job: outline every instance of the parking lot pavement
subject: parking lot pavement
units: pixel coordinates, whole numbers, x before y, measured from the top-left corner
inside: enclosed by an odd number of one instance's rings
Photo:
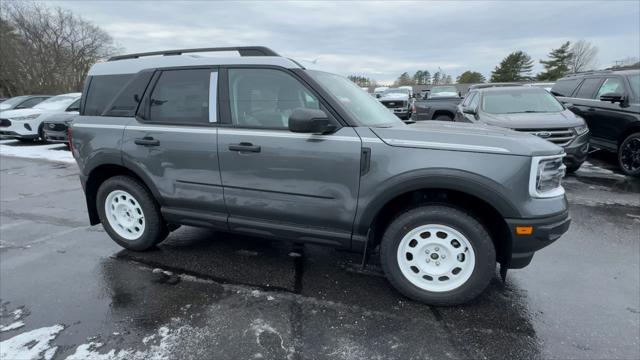
[[[186,227],[179,228],[156,250],[139,254],[120,249],[99,226],[89,228],[82,193],[74,164],[0,156],[0,359],[23,358],[27,355],[57,359],[140,359],[155,358],[206,359],[360,359],[575,358],[640,358],[640,181],[617,174],[606,158],[595,157],[583,170],[565,180],[573,220],[571,230],[557,242],[537,253],[530,267],[509,272],[506,284],[496,276],[485,294],[469,305],[449,308],[430,307],[407,300],[394,291],[381,274],[376,263],[361,271],[357,255],[315,246],[304,247]]]

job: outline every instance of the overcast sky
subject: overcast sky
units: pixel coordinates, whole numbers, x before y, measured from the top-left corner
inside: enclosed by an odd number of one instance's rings
[[[406,2],[287,2],[261,1],[257,2],[107,1],[51,1],[47,3],[67,8],[104,29],[128,52],[135,52],[182,48],[249,45],[266,45],[284,56],[305,60],[317,60],[317,67],[345,75],[355,74],[367,76],[381,81],[392,81],[405,71],[412,73],[421,68],[434,72],[439,68],[454,77],[466,70],[479,71],[487,77],[503,57],[516,50],[524,50],[536,61],[535,72],[541,70],[538,60],[546,58],[547,52],[568,40],[584,39],[599,47],[598,62],[601,68],[610,66],[617,60],[630,57],[640,57],[640,0],[626,1],[507,1],[485,2],[476,1]]]

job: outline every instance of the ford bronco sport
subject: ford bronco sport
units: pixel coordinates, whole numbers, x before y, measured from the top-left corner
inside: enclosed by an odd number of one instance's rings
[[[449,305],[462,303],[479,296],[494,275],[497,262],[503,269],[524,267],[530,262],[535,251],[550,244],[568,230],[570,220],[561,180],[565,171],[562,148],[532,135],[494,127],[438,122],[408,126],[346,78],[329,73],[309,70],[263,46],[180,50],[119,56],[92,66],[84,87],[80,113],[70,128],[73,154],[78,163],[91,224],[102,223],[109,236],[125,248],[139,252],[153,247],[180,225],[208,227],[231,232],[299,242],[311,242],[362,252],[364,261],[378,248],[382,266],[390,282],[404,295],[430,304]],[[194,57],[190,53],[234,50],[240,57]]]

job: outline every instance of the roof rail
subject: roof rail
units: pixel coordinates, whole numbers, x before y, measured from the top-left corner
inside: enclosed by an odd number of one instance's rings
[[[571,77],[580,76],[598,74],[602,74],[611,73],[614,71],[610,70],[594,70],[590,71],[578,72],[576,73],[568,74],[564,77]]]
[[[133,59],[146,56],[163,55],[163,56],[180,55],[187,53],[210,52],[236,51],[242,56],[281,56],[267,47],[259,46],[244,46],[242,47],[228,47],[206,48],[184,49],[159,51],[142,53],[138,53],[114,56],[108,59],[107,61],[112,61],[128,59]]]

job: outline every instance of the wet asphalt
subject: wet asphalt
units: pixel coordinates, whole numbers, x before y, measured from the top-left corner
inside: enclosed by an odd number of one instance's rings
[[[528,268],[510,271],[504,284],[496,274],[485,294],[468,305],[448,308],[425,306],[402,297],[384,280],[374,255],[371,266],[361,270],[359,255],[316,246],[300,246],[188,227],[180,228],[155,250],[141,254],[123,250],[112,241],[100,226],[89,227],[76,165],[0,156],[0,326],[22,322],[24,326],[0,332],[0,355],[24,337],[27,348],[41,343],[27,339],[30,331],[59,324],[63,326],[44,344],[53,358],[140,359],[152,358],[187,359],[507,359],[567,358],[586,359],[640,358],[640,181],[619,174],[609,155],[596,153],[583,170],[565,180],[573,221],[570,231],[554,244],[538,252]]]

